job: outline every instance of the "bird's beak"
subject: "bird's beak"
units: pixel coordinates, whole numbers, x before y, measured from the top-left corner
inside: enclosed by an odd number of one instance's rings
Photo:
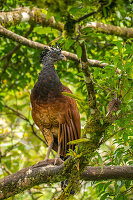
[[[66,61],[66,57],[62,54],[61,55],[61,59],[65,61]]]
[[[66,61],[67,60],[65,56],[64,57],[62,60]]]

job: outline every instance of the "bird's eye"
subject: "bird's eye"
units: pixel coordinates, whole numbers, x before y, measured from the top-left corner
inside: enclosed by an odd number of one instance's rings
[[[56,54],[53,54],[54,57],[56,57]]]

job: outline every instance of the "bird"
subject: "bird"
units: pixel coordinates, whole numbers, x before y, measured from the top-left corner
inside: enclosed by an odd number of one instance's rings
[[[57,152],[56,158],[62,158],[63,160],[67,158],[67,154],[71,148],[73,150],[75,149],[75,145],[71,144],[67,144],[71,141],[79,139],[81,136],[81,131],[80,116],[76,101],[72,97],[66,96],[61,92],[73,93],[70,89],[61,83],[60,79],[55,69],[55,63],[60,60],[66,60],[66,57],[62,53],[61,47],[57,46],[51,46],[47,49],[46,46],[40,55],[40,63],[42,63],[43,68],[39,74],[38,79],[31,91],[30,97],[32,109],[32,117],[34,122],[38,126],[44,137],[48,146],[46,155],[45,160],[48,160],[52,149]]]

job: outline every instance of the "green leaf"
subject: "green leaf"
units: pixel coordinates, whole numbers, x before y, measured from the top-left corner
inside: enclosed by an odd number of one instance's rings
[[[67,143],[68,144],[76,144],[85,143],[90,141],[91,140],[86,138],[82,138],[80,139],[74,140]]]
[[[111,183],[112,185],[112,181],[108,181],[110,182],[105,183],[104,189],[108,188]]]
[[[124,54],[129,54],[133,52],[133,49],[132,49],[130,44],[126,44],[125,47],[126,51],[125,49]]]
[[[66,92],[62,92],[63,95],[70,97],[76,100],[78,100],[82,102],[86,103],[86,102],[77,96],[71,93]]]
[[[130,180],[126,180],[125,183],[126,190],[127,188],[128,190],[131,184],[131,181]]]
[[[112,43],[116,45],[119,51],[121,51],[123,47],[123,42],[121,41],[113,41]]]
[[[105,197],[109,196],[110,193],[106,193],[102,195],[100,199],[101,200],[103,200],[108,199]],[[111,199],[111,198],[107,198],[109,199]]]
[[[0,102],[0,110],[1,112],[4,108],[3,102],[1,100]]]
[[[45,34],[46,33],[46,29],[43,27],[35,27],[34,29],[34,33],[35,32],[41,35],[41,34]]]
[[[101,167],[101,172],[103,172],[103,162],[101,157],[99,153],[97,151],[96,153],[98,157],[98,160]]]
[[[86,111],[88,108],[88,104],[82,99],[71,93],[63,92],[61,93],[64,95],[70,97],[76,100],[80,107],[81,107],[82,111],[82,112],[86,112]]]
[[[124,142],[128,142],[128,135],[129,134],[125,133],[123,135]]]
[[[82,49],[80,45],[76,48],[78,49],[76,51],[78,58],[79,59],[80,59],[82,55]]]
[[[133,65],[132,61],[131,63],[127,62],[129,63],[125,63],[124,67],[126,68],[124,69],[132,69]]]
[[[101,117],[100,120],[101,125],[105,124],[104,123],[103,119]]]
[[[65,41],[64,49],[65,48],[67,51],[73,44],[74,42],[75,41],[70,38],[72,37],[68,37]]]

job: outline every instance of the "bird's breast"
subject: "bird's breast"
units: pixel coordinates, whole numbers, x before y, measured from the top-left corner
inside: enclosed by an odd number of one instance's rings
[[[46,128],[48,128],[48,129],[54,126],[54,127],[58,127],[59,125],[59,123],[57,117],[57,113],[55,113],[54,105],[52,106],[51,104],[51,106],[48,104],[39,105],[34,103],[32,106],[32,115],[33,119],[37,125],[38,127],[43,126]]]

